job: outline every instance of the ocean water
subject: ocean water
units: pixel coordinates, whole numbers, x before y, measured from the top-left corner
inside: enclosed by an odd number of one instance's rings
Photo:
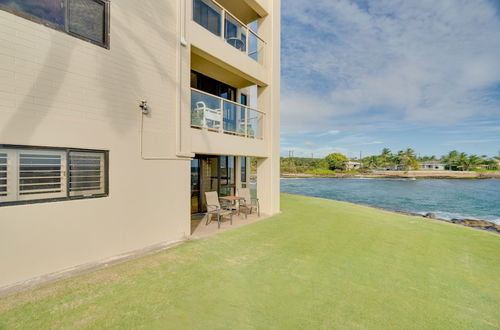
[[[435,213],[438,218],[446,220],[456,219],[480,219],[487,220],[500,224],[500,179],[462,180],[432,179],[419,179],[415,180],[403,179],[339,178],[283,178],[281,182],[281,192],[325,198],[362,204],[394,211],[399,211],[423,215],[429,212]]]

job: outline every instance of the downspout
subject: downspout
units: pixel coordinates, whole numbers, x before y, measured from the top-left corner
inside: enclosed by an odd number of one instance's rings
[[[195,158],[193,153],[182,150],[182,125],[183,103],[182,101],[183,97],[183,48],[187,48],[188,44],[186,37],[186,15],[187,9],[186,4],[186,0],[180,0],[179,11],[179,26],[180,42],[180,46],[178,46],[178,109],[176,118],[177,124],[177,143],[176,156],[184,158]]]
[[[144,118],[148,113],[141,112],[140,148],[140,152],[142,160],[187,160],[193,158],[194,154],[182,151],[182,136],[181,132],[182,126],[182,105],[183,89],[182,82],[183,84],[182,74],[183,70],[182,61],[182,48],[188,46],[186,39],[186,22],[185,18],[186,12],[186,0],[179,0],[180,2],[178,16],[179,14],[179,27],[178,25],[180,40],[180,46],[178,46],[177,66],[178,82],[178,94],[176,118],[176,157],[145,157],[143,153],[143,142]]]

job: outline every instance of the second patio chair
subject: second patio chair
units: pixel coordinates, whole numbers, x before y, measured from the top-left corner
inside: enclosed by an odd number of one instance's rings
[[[237,196],[245,199],[239,202],[239,205],[240,211],[242,207],[243,208],[245,209],[245,218],[247,218],[248,213],[252,213],[253,209],[256,209],[257,213],[260,218],[260,207],[258,198],[253,198],[251,197],[251,193],[249,188],[239,188],[241,189],[237,189]]]
[[[225,216],[229,216],[231,225],[232,225],[233,216],[233,212],[232,208],[230,209],[221,207],[219,200],[218,193],[214,191],[210,192],[205,192],[207,211],[207,217],[206,226],[211,220],[211,215],[217,215],[218,227],[220,229],[221,219]]]

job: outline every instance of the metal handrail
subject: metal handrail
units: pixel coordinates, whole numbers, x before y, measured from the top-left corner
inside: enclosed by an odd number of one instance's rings
[[[214,95],[198,89],[191,87],[191,90],[214,98],[222,101],[225,102],[231,103],[237,106],[243,107],[249,110],[252,110],[258,112],[263,115],[267,115],[262,111],[254,108],[252,108],[243,104],[238,103],[231,100],[230,100]]]
[[[249,134],[248,130],[249,126],[249,121],[251,118],[256,119],[260,121],[265,119],[265,113],[256,109],[248,107],[248,106],[232,101],[223,98],[191,87],[191,94],[195,93],[209,97],[215,102],[219,103],[220,109],[217,109],[220,114],[220,118],[221,120],[218,127],[209,127],[204,125],[206,124],[200,125],[193,122],[193,116],[191,122],[191,127],[197,127],[204,128],[222,133],[232,134],[242,136],[249,138],[262,139],[264,138],[262,130],[259,130],[259,135]],[[235,106],[240,107],[241,111],[244,111],[245,115],[244,124],[244,132],[240,132],[237,130],[226,130],[223,123],[222,118],[225,113],[226,109],[224,101]],[[193,104],[190,110],[193,111]],[[252,111],[255,115],[250,115]]]
[[[226,9],[220,4],[215,0],[210,0],[217,6],[226,13],[228,14],[239,23],[244,27],[251,32],[259,39],[265,44],[267,44],[267,42],[262,38],[246,24],[244,23],[234,15]]]

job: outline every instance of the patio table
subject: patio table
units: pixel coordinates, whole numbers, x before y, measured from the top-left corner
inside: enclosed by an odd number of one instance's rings
[[[238,202],[238,204],[241,200],[245,200],[244,199],[243,197],[233,196],[223,196],[225,197],[220,197],[221,200],[230,201],[228,202],[234,203]],[[238,206],[237,211],[238,209],[238,215],[240,215],[240,209]]]

